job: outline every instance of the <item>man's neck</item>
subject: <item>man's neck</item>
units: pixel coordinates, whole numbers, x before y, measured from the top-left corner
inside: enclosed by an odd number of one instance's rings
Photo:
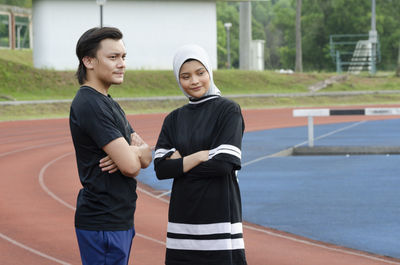
[[[100,82],[86,81],[83,85],[91,87],[100,93],[106,96],[108,96],[108,91],[110,86],[106,86]]]

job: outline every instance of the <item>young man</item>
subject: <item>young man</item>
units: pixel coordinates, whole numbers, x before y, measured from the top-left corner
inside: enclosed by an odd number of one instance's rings
[[[114,84],[121,84],[124,79],[126,50],[122,38],[122,33],[116,28],[104,27],[90,29],[81,36],[76,47],[76,53],[79,60],[79,65],[76,75],[81,86],[72,103],[70,111],[70,128],[75,150],[79,176],[83,187],[78,194],[75,218],[75,227],[82,260],[82,264],[113,264],[126,265],[128,262],[132,241],[135,234],[133,218],[137,200],[136,187],[137,183],[135,178],[139,173],[140,169],[148,167],[152,159],[150,148],[132,128],[120,106],[108,94],[109,87]]]

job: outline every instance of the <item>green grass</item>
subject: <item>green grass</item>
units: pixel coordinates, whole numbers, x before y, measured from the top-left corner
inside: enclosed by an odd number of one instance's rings
[[[37,69],[33,68],[32,51],[28,50],[8,50],[2,49],[0,53],[0,100],[33,100],[56,99],[72,99],[79,86],[74,75],[74,71],[58,71]],[[309,86],[335,75],[335,73],[319,73],[313,72],[290,74],[280,74],[273,71],[262,71],[218,70],[213,72],[215,82],[225,96],[238,94],[295,93],[308,92]],[[172,71],[127,71],[123,85],[113,86],[110,90],[110,94],[115,98],[127,97],[132,98],[170,96],[182,96],[181,92],[177,85]],[[234,99],[244,108],[258,108],[308,106],[315,106],[357,104],[391,104],[399,102],[400,96],[393,95],[373,95],[330,97],[288,97],[278,98],[274,97],[242,98]],[[358,76],[349,76],[346,81],[329,86],[321,91],[365,91],[400,90],[400,78],[391,73],[379,73],[372,77],[365,73]],[[69,110],[69,103],[58,104],[6,106],[0,106],[0,120],[58,117],[67,117]],[[165,101],[158,102],[121,102],[122,106],[127,113],[162,112],[169,111],[183,104],[187,101]]]
[[[0,59],[1,59],[19,64],[20,64],[32,67],[33,63],[32,50],[15,50],[5,49],[1,49],[0,52]]]

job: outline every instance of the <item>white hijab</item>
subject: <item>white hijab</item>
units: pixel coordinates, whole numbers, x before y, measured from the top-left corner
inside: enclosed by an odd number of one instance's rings
[[[189,44],[191,45],[186,45],[179,48],[175,54],[173,61],[173,68],[176,79],[179,86],[186,97],[191,98],[184,90],[181,85],[179,80],[179,73],[181,68],[185,61],[189,59],[194,59],[198,61],[203,64],[207,71],[210,77],[210,89],[206,92],[204,96],[215,95],[221,95],[221,93],[214,83],[213,78],[212,68],[209,62],[208,56],[206,52],[203,48],[199,46],[194,44]]]

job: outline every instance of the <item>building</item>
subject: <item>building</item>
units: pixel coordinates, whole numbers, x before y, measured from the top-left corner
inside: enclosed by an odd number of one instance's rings
[[[217,68],[217,41],[216,0],[192,0],[188,1],[176,0],[107,0],[102,9],[103,25],[118,27],[124,33],[124,40],[127,50],[127,69],[137,70],[162,69],[172,69],[172,59],[176,49],[183,44],[195,43],[204,47],[209,54],[213,67]],[[76,43],[81,34],[90,28],[100,25],[100,7],[95,0],[33,0],[32,12],[33,26],[33,58],[35,67],[59,70],[76,70],[78,63],[75,53]]]
[[[16,7],[17,6],[0,5],[0,48],[13,49],[21,49],[28,48],[28,49],[32,47],[32,32],[31,13],[31,9]]]

